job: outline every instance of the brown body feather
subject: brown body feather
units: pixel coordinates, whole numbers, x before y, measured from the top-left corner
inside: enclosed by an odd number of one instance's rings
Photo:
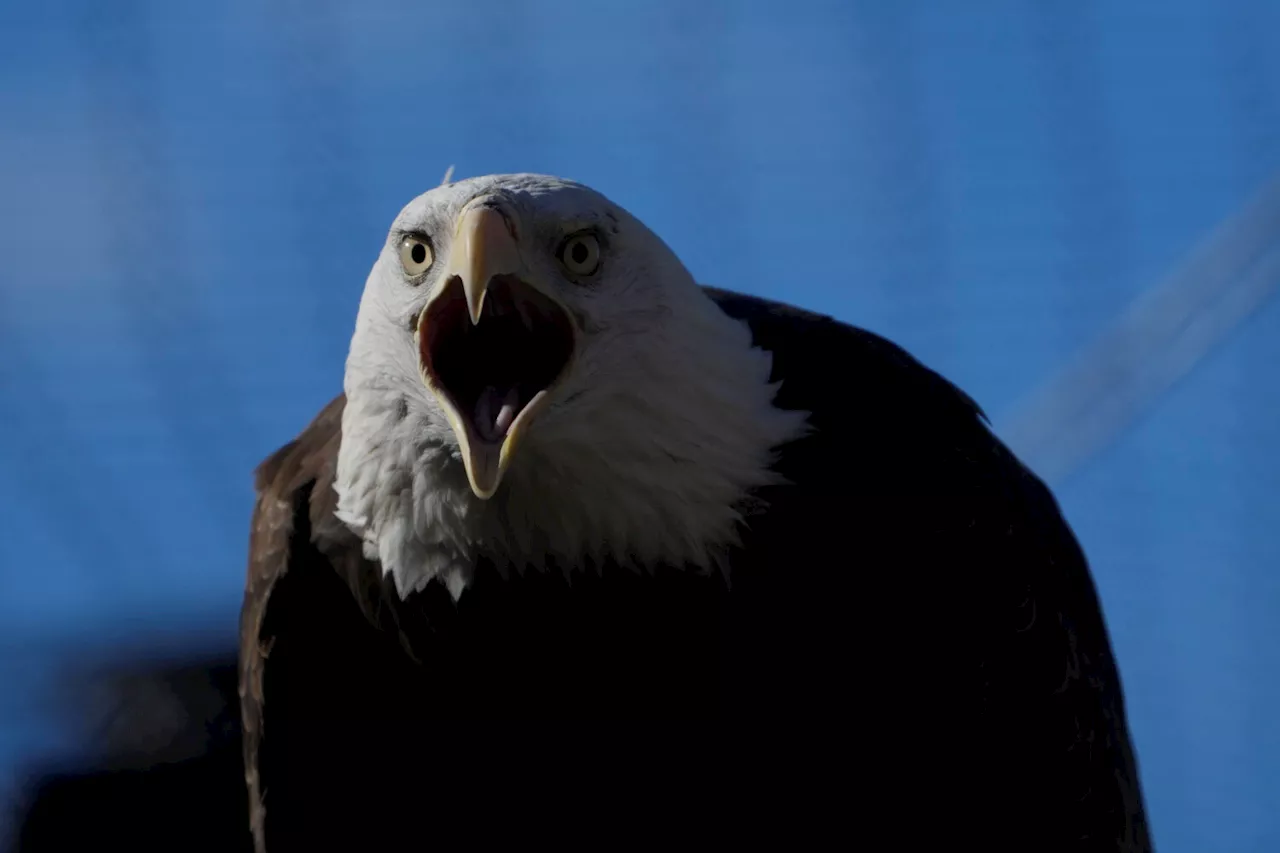
[[[807,833],[839,844],[893,832],[908,849],[965,838],[982,849],[1146,851],[1150,843],[1118,676],[1087,564],[1048,490],[991,435],[973,401],[891,343],[861,330],[775,303],[709,289],[723,310],[750,323],[757,345],[773,351],[782,407],[812,411],[815,433],[784,448],[778,468],[793,485],[764,489],[760,513],[750,518],[728,582],[663,566],[644,576],[603,565],[569,583],[556,572],[500,575],[485,565],[458,604],[433,587],[401,603],[334,513],[333,479],[344,398],[334,399],[301,434],[259,467],[241,631],[241,698],[252,831],[258,851],[312,848],[348,834],[365,849],[421,849],[457,830],[463,814],[529,820],[571,800],[576,808],[545,832],[527,823],[510,835],[526,842],[556,838],[592,811],[676,831],[754,838],[770,818],[788,821],[791,843]],[[625,733],[570,722],[581,718],[634,720]],[[539,728],[478,723],[484,719],[544,719]],[[530,771],[545,760],[556,764],[546,776]]]

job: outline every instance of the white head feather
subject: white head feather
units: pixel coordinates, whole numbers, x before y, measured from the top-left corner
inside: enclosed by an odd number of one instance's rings
[[[635,567],[665,563],[703,569],[714,568],[725,547],[737,541],[741,504],[750,489],[778,481],[770,469],[774,448],[804,431],[805,414],[775,408],[770,354],[752,347],[749,328],[720,311],[663,241],[627,212],[585,186],[549,176],[507,174],[447,183],[412,200],[399,215],[365,285],[346,368],[343,430],[337,470],[338,516],[364,539],[366,554],[393,575],[401,597],[438,578],[459,598],[479,554],[521,570],[555,564],[565,571],[585,560],[612,558]],[[578,349],[570,369],[526,433],[496,494],[480,500],[469,486],[456,437],[439,403],[421,380],[413,324],[432,294],[442,287],[455,222],[466,204],[479,196],[496,194],[516,217],[521,260],[579,320]],[[559,265],[554,251],[565,236],[588,227],[602,233],[599,276],[588,284],[573,281]],[[426,279],[413,285],[403,271],[397,246],[405,231],[431,234],[436,257]]]

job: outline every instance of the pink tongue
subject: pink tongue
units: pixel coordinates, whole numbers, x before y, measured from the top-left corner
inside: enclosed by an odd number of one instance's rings
[[[515,387],[510,388],[503,397],[496,388],[491,386],[485,388],[477,400],[473,419],[478,435],[486,441],[496,441],[504,437],[517,413],[518,396]]]

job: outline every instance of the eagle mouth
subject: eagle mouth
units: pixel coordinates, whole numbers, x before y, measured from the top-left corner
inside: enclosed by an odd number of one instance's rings
[[[471,443],[500,447],[519,423],[527,421],[535,408],[566,371],[575,349],[574,325],[567,311],[557,302],[514,275],[498,275],[491,278],[485,290],[479,321],[472,322],[462,281],[455,275],[421,313],[418,332],[420,366],[429,384],[446,399],[465,428]]]

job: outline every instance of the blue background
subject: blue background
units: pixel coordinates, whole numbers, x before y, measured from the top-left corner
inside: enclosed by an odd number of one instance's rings
[[[131,650],[172,653],[230,644],[241,593],[254,464],[294,434],[338,390],[362,282],[395,213],[455,164],[457,177],[504,171],[554,172],[593,185],[649,223],[705,282],[798,303],[888,335],[970,392],[1002,428],[1011,413],[1280,170],[1280,4],[1266,0],[1102,2],[555,2],[46,2],[3,0],[0,9],[0,677],[0,775],[33,756],[77,745],[48,700],[59,666]],[[1271,298],[1090,458],[1052,482],[1093,564],[1122,671],[1156,840],[1165,853],[1280,850],[1280,452],[1280,299]]]

